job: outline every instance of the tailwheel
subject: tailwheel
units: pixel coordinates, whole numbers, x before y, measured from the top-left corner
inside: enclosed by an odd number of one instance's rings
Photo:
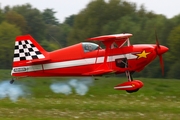
[[[13,84],[15,81],[16,80],[20,78],[13,78],[10,80],[10,84]]]
[[[13,84],[15,80],[13,78],[10,82],[10,84]]]

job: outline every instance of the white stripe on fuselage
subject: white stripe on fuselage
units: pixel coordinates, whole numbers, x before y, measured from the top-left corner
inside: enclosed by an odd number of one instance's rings
[[[13,67],[12,73],[16,73],[29,72],[43,70],[47,70],[61,68],[72,67],[86,65],[95,64],[95,62],[98,63],[103,63],[104,61],[104,57],[96,57],[98,58],[94,57],[96,58],[88,58],[84,59],[74,60],[59,62],[49,63],[41,65],[37,65],[25,66],[17,67]],[[137,56],[130,53],[128,54],[118,55],[112,56],[108,56],[107,61],[107,62],[111,62],[116,60],[115,59],[123,58],[132,59],[136,59],[137,57]],[[96,60],[97,58],[97,62]],[[42,67],[43,65],[43,69]]]

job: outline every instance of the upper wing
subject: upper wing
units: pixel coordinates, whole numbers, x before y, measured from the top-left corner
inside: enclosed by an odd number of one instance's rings
[[[132,36],[132,34],[126,33],[122,34],[119,34],[107,35],[100,36],[87,39],[90,40],[94,40],[101,41],[114,40],[115,41],[116,40],[120,40],[126,38],[126,39]]]
[[[100,41],[104,43],[105,44],[110,42],[111,43],[115,42],[120,48],[132,35],[133,34],[125,33],[124,34],[120,34],[106,35],[96,37],[90,38],[87,40],[94,41]]]

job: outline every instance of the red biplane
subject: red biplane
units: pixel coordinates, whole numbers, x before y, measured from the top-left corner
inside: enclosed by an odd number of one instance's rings
[[[144,69],[144,67],[152,61],[159,55],[162,72],[164,72],[164,67],[162,58],[162,54],[168,51],[168,48],[159,44],[158,40],[156,38],[156,44],[143,44],[131,45],[129,39],[133,35],[128,33],[124,33],[126,34],[121,34],[107,35],[90,38],[89,37],[88,42],[84,42],[67,47],[57,50],[50,52],[45,51],[30,35],[20,36],[16,37],[14,53],[13,66],[11,74],[15,77],[36,77],[69,76],[101,76],[105,74],[113,73],[118,74],[122,73],[126,73],[128,81],[118,85],[114,87],[114,89],[121,90],[125,90],[130,93],[138,91],[142,86],[143,88],[143,83],[139,80],[133,80],[132,75],[134,72],[138,72]],[[99,41],[103,43],[106,49],[101,48],[98,44],[89,41]],[[13,80],[10,82],[12,83],[15,81]]]

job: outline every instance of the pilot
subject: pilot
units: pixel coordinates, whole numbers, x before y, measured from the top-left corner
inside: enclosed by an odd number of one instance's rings
[[[92,46],[87,44],[85,46],[85,52],[89,52],[92,51]]]

